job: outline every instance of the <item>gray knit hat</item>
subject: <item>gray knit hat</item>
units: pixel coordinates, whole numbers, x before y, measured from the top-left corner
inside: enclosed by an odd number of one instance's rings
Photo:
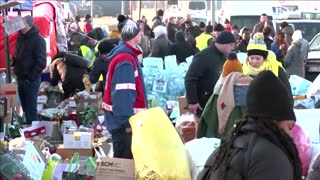
[[[140,26],[138,23],[130,19],[129,19],[124,22],[124,25],[121,31],[121,37],[123,41],[129,41],[137,36],[140,32],[141,31]]]

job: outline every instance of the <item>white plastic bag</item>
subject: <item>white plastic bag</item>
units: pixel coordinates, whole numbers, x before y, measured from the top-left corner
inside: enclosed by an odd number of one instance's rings
[[[189,159],[191,170],[192,179],[197,179],[198,174],[202,171],[208,158],[212,153],[215,150],[220,146],[220,139],[214,138],[204,138],[206,137],[199,139],[195,139],[185,144],[189,157]]]

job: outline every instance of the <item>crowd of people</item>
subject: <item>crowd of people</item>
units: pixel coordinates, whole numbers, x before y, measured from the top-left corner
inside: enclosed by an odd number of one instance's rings
[[[232,24],[227,19],[224,24],[207,24],[203,22],[198,25],[193,24],[192,17],[188,16],[181,22],[172,16],[165,22],[163,18],[164,10],[158,10],[151,27],[144,16],[137,22],[123,15],[119,15],[117,29],[105,33],[101,27],[93,28],[91,17],[86,15],[84,28],[79,27],[80,17],[77,16],[67,29],[69,37],[69,51],[76,51],[77,56],[66,53],[59,53],[53,59],[50,66],[51,85],[57,85],[61,80],[65,98],[69,97],[77,90],[84,90],[83,79],[88,77],[92,84],[97,84],[96,90],[103,92],[102,108],[105,113],[105,121],[107,129],[112,134],[114,157],[132,159],[131,144],[132,131],[129,122],[131,116],[148,108],[148,103],[142,70],[144,57],[158,57],[163,58],[169,55],[176,55],[177,64],[185,62],[187,57],[194,56],[185,77],[185,86],[189,112],[194,114],[200,118],[198,137],[216,137],[224,139],[221,147],[210,156],[206,167],[202,173],[202,179],[213,179],[223,176],[227,179],[268,179],[301,180],[301,165],[296,148],[291,137],[291,132],[295,124],[296,119],[293,109],[293,102],[291,89],[288,79],[289,75],[296,75],[304,77],[304,64],[307,58],[308,42],[303,38],[300,30],[293,31],[292,27],[286,22],[282,22],[280,31],[276,33],[266,14],[262,14],[260,20],[252,29],[244,27],[239,31],[237,25]],[[41,71],[44,67],[45,54],[44,41],[39,37],[37,29],[29,17],[28,21],[28,29],[22,30],[17,42],[17,53],[14,59],[15,72],[18,78],[19,93],[24,111],[28,122],[35,120],[34,109],[31,102],[37,102],[25,93],[33,94],[39,86]],[[29,62],[29,53],[25,43],[30,41],[35,42],[28,46],[31,51],[37,49],[32,73],[25,71],[26,66],[22,66],[20,62]],[[237,96],[233,90],[235,84],[241,84],[239,91],[244,87],[248,87],[246,99],[243,103],[236,102]],[[247,54],[247,60],[241,65],[235,54],[240,51]],[[232,84],[227,88],[228,83]]]

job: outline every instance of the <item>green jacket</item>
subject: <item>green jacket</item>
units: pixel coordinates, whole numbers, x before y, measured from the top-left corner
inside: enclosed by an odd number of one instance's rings
[[[204,109],[201,117],[200,120],[197,131],[197,138],[208,137],[212,137],[219,138],[222,137],[218,135],[218,126],[219,120],[218,122],[217,102],[218,96],[217,94],[213,94],[209,99]],[[224,136],[228,135],[231,131],[235,123],[235,120],[238,120],[243,118],[245,111],[244,112],[244,107],[236,106],[232,112],[231,112],[227,125],[225,129],[225,133],[222,135]]]

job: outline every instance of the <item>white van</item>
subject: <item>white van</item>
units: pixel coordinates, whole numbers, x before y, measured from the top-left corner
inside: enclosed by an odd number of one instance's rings
[[[188,14],[192,15],[190,16],[193,17],[206,17],[207,15],[207,4],[206,0],[192,0],[188,2]]]

